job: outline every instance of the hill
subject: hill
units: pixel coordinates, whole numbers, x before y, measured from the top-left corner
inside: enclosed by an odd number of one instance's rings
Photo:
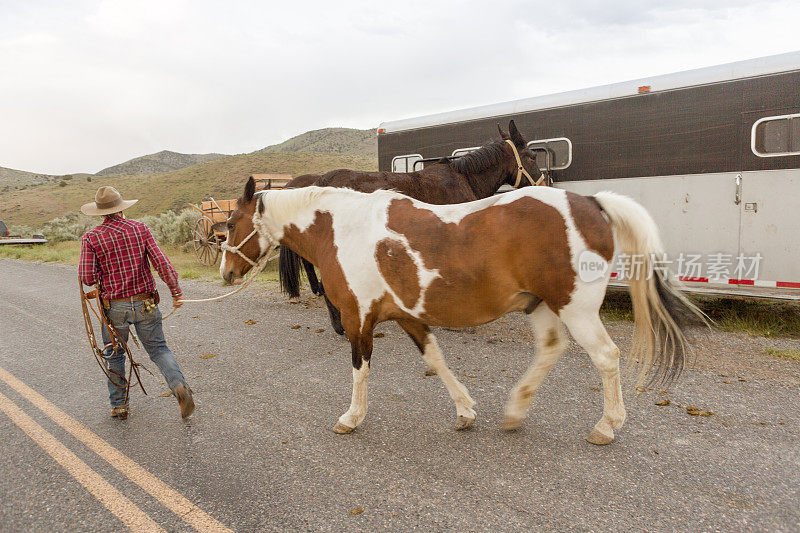
[[[86,177],[69,180],[62,187],[55,183],[48,183],[32,189],[8,191],[0,194],[0,219],[9,224],[37,227],[49,220],[70,213],[77,213],[81,205],[92,200],[98,186],[109,185],[116,187],[127,198],[135,198],[141,200],[128,211],[133,217],[182,209],[187,202],[197,203],[207,196],[223,199],[238,197],[248,176],[254,173],[287,173],[295,176],[306,173],[321,173],[338,168],[348,168],[360,170],[377,170],[377,157],[352,154],[289,152],[271,153],[262,150],[248,154],[225,156],[168,173],[135,175],[91,176],[91,182]]]
[[[106,168],[96,173],[95,176],[125,175],[152,174],[170,172],[223,157],[225,155],[216,153],[206,154],[184,154],[165,150],[156,153],[143,156]]]
[[[281,153],[290,152],[313,153],[351,154],[372,157],[377,157],[377,143],[376,130],[372,129],[362,130],[346,128],[325,128],[310,131],[291,138],[283,143],[266,147],[259,151],[267,153]]]
[[[60,180],[60,176],[41,174],[0,167],[0,192],[27,186],[33,186]]]

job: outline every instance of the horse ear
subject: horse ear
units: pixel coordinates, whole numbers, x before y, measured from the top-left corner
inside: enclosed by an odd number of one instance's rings
[[[509,134],[504,132],[501,127],[499,122],[498,124],[497,122],[497,127],[502,140],[509,140]]]
[[[253,199],[255,192],[255,182],[252,176],[250,176],[247,182],[244,190],[243,199],[244,203],[249,203]]]
[[[526,142],[522,136],[518,130],[513,119],[509,123],[509,131],[511,139],[517,147],[521,148],[526,146]]]

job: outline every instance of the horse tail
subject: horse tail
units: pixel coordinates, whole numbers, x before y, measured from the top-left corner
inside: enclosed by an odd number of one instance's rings
[[[302,258],[302,262],[305,269],[306,277],[308,281],[313,294],[318,295],[322,294],[324,291],[321,284],[318,279],[316,274],[314,265]]]
[[[664,253],[657,226],[645,208],[630,198],[611,192],[601,192],[593,196],[606,214],[614,234],[618,253],[627,254],[631,265],[637,265],[627,276],[634,314],[634,338],[628,362],[638,364],[638,382],[642,383],[652,366],[656,367],[650,383],[658,382],[667,383],[679,376],[684,366],[689,350],[684,331],[689,319],[696,316],[708,325],[708,318],[672,284],[665,270],[656,268],[656,260],[663,258]]]
[[[279,275],[280,287],[282,291],[288,293],[291,298],[300,296],[301,269],[302,258],[286,246],[281,245],[279,259]]]

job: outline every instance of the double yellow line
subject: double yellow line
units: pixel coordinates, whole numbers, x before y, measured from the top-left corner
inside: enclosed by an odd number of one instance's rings
[[[198,507],[178,492],[143,468],[0,366],[0,379],[29,401],[58,425],[81,442],[142,489],[156,499],[190,526],[198,531],[207,532],[227,532],[232,531]],[[27,415],[7,397],[0,393],[0,408],[7,416],[130,529],[138,531],[165,531],[153,519],[122,494],[59,441]]]

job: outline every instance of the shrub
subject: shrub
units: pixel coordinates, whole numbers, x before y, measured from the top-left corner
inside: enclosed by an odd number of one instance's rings
[[[49,239],[54,242],[61,242],[66,241],[79,240],[85,232],[97,225],[97,220],[81,214],[72,214],[54,219],[46,223],[39,231]]]
[[[62,179],[59,183],[59,187],[65,187],[67,184],[67,182],[63,180]]]
[[[91,182],[92,180],[91,176],[87,177],[86,180],[87,182]]]
[[[144,216],[139,218],[140,221],[146,223],[150,228],[156,240],[159,244],[164,244],[181,245],[192,240],[192,229],[200,215],[195,210],[187,208],[177,214],[173,211],[169,211],[160,215],[155,216],[151,215]]]

